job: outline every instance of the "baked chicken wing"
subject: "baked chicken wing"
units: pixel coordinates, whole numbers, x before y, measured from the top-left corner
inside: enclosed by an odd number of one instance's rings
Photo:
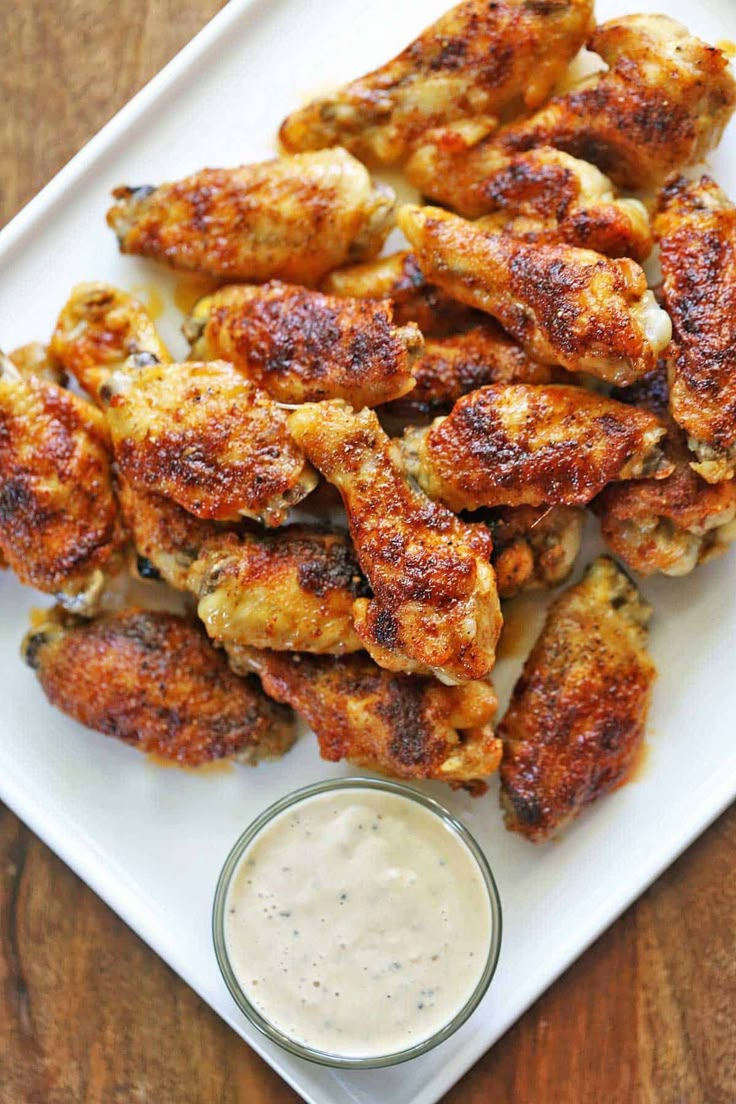
[[[600,557],[591,565],[582,581],[569,589],[551,606],[542,632],[526,662],[507,711],[497,730],[505,746],[500,771],[502,804],[507,828],[536,843],[550,837],[591,803],[624,780],[642,743],[655,667],[646,649],[646,627],[651,611],[625,574],[608,557]]]
[[[141,750],[192,768],[217,759],[233,758],[249,764],[283,755],[295,741],[291,713],[264,696],[256,682],[239,678],[230,670],[225,656],[216,650],[198,625],[175,614],[137,609],[102,616],[91,622],[82,622],[54,610],[31,628],[21,647],[27,663],[34,669],[49,702],[83,725],[131,744]]]
[[[510,124],[484,141],[506,154],[541,146],[553,146],[600,167],[620,188],[643,189],[658,187],[670,172],[701,160],[718,142],[736,104],[736,86],[724,52],[690,35],[683,25],[663,14],[622,16],[596,27],[587,45],[609,65],[607,71],[590,76],[572,90],[555,98],[533,116]]]
[[[61,387],[65,387],[68,382],[68,378],[63,368],[49,347],[38,342],[32,342],[13,350],[7,355],[22,377],[37,377],[54,383]]]
[[[237,520],[239,515],[253,517],[269,525],[281,525],[289,509],[315,488],[318,478],[289,434],[284,411],[227,362],[137,365],[133,357],[103,385],[101,392],[112,436],[116,461],[125,479],[138,490],[164,495],[202,519]]]
[[[736,469],[736,208],[708,175],[691,182],[680,176],[669,181],[660,196],[655,228],[659,240],[663,279],[662,296],[673,323],[674,338],[667,352],[670,375],[670,407],[674,420],[687,433],[695,471],[710,483],[732,478]]]
[[[21,582],[53,594],[66,606],[83,614],[92,611],[103,585],[105,572],[116,571],[124,537],[112,486],[109,435],[102,414],[84,400],[49,381],[32,375],[24,378],[9,359],[0,355],[0,551]]]
[[[535,4],[524,0],[466,0],[442,16],[393,60],[332,94],[292,113],[283,123],[279,135],[286,149],[301,150],[341,145],[361,156],[389,163],[401,158],[425,129],[465,116],[497,114],[508,109],[533,108],[542,103],[567,64],[583,44],[591,25],[593,0],[557,0]]]
[[[487,528],[465,524],[409,484],[400,470],[398,452],[381,428],[374,412],[367,409],[357,413],[343,403],[335,402],[303,405],[290,416],[289,429],[312,461],[342,495],[356,554],[373,592],[373,598],[357,598],[353,607],[355,630],[375,661],[390,670],[433,674],[456,683],[485,677],[493,666],[502,621],[491,562],[492,543]]]
[[[554,588],[564,581],[572,570],[580,547],[584,521],[584,510],[567,506],[536,507],[520,506],[516,507],[501,507],[481,515],[484,522],[489,526],[493,539],[492,563],[495,571],[499,596],[503,599],[509,599],[524,591]]]
[[[231,280],[262,281],[274,278],[309,285],[316,284],[328,271],[348,262],[366,260],[379,253],[392,223],[394,194],[383,185],[374,185],[366,168],[341,148],[303,154],[234,169],[206,169],[181,181],[153,187],[119,188],[113,193],[117,203],[108,211],[107,222],[118,236],[121,252],[148,256],[180,269],[192,270]]]
[[[578,387],[554,385],[495,384],[460,398],[447,417],[436,419],[429,428],[408,428],[400,445],[405,469],[428,495],[456,511],[500,506],[585,505],[610,481],[648,476],[663,478],[672,471],[672,464],[664,459],[660,444],[666,430],[654,415]]]
[[[354,630],[352,612],[355,598],[369,593],[350,543],[345,536],[312,526],[294,525],[272,533],[227,534],[210,540],[203,546],[188,575],[188,586],[198,598],[198,614],[214,641],[271,649],[340,654],[362,649],[363,645]]]
[[[100,388],[115,369],[121,367],[130,355],[147,356],[153,361],[168,362],[171,358],[145,308],[134,296],[111,285],[100,283],[82,283],[74,288],[58,319],[51,341],[51,352],[93,399],[98,400]]]
[[[496,693],[488,682],[474,682],[454,687],[443,686],[431,678],[393,673],[378,667],[364,653],[341,657],[270,652],[227,645],[231,664],[238,673],[257,672],[268,695],[291,706],[304,716],[317,735],[322,757],[332,761],[346,759],[358,766],[398,778],[435,780],[474,787],[497,768],[502,749],[490,726],[497,707]]]
[[[198,304],[184,331],[193,344],[192,357],[203,360],[226,359],[278,401],[292,404],[341,397],[357,408],[383,403],[401,397],[414,387],[411,366],[422,345],[422,336],[414,323],[401,328],[394,326],[391,300],[344,299],[273,281],[261,287],[241,286],[225,287]]]
[[[413,247],[425,276],[465,303],[491,313],[522,346],[532,358],[543,363],[559,364],[572,371],[583,371],[620,385],[630,384],[655,367],[657,358],[672,336],[668,315],[658,307],[641,268],[629,259],[613,259],[568,245],[532,245],[502,233],[491,233],[440,208],[404,206],[399,213],[399,224]]]

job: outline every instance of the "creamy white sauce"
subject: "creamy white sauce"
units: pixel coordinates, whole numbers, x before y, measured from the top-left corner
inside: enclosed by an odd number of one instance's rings
[[[393,1054],[425,1040],[447,1024],[470,998],[484,971],[493,929],[487,888],[477,862],[463,841],[435,814],[409,799],[377,790],[354,789],[314,795],[276,816],[256,837],[243,854],[231,880],[225,904],[224,936],[228,957],[243,992],[265,1019],[293,1040],[308,1047],[344,1057],[367,1058]]]

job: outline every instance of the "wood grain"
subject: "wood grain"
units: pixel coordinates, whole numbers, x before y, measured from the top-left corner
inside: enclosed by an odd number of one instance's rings
[[[299,1098],[19,821],[0,806],[0,1104],[286,1104]],[[736,1101],[736,880],[733,876],[736,810],[731,810],[658,881],[446,1096],[446,1104],[730,1104]],[[0,71],[0,222],[9,219],[86,140],[220,8],[219,0],[29,0],[3,7],[3,65]]]

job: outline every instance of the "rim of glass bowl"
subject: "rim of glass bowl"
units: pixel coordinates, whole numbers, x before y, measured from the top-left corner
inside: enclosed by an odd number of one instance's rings
[[[217,962],[229,992],[244,1015],[261,1033],[293,1055],[321,1065],[344,1069],[376,1069],[399,1064],[426,1053],[446,1040],[466,1022],[487,992],[497,967],[502,937],[502,911],[497,887],[489,863],[472,834],[454,815],[437,801],[412,787],[396,781],[361,777],[347,777],[320,782],[295,790],[271,805],[255,819],[236,841],[227,858],[218,879],[212,914],[212,932]],[[302,801],[321,794],[352,789],[380,790],[415,802],[439,817],[468,848],[480,869],[488,897],[492,923],[487,957],[483,972],[471,996],[452,1018],[440,1030],[410,1047],[386,1055],[359,1057],[330,1053],[298,1042],[283,1033],[253,1006],[239,984],[228,958],[224,932],[225,903],[232,877],[244,852],[260,832],[278,815]]]

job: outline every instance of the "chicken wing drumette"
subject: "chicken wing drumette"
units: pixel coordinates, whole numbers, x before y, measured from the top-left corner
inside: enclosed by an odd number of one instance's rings
[[[134,357],[102,386],[101,397],[105,404],[117,463],[124,477],[135,489],[168,497],[201,519],[236,520],[241,515],[256,518],[271,526],[283,523],[290,506],[296,504],[316,486],[317,476],[287,432],[286,413],[227,362],[137,365]]]
[[[710,483],[732,478],[736,469],[736,208],[709,176],[691,182],[680,176],[670,180],[661,193],[654,229],[660,241],[663,301],[672,319],[674,338],[666,353],[670,375],[670,408],[674,419],[687,434],[695,471]]]
[[[503,599],[509,599],[524,591],[554,588],[564,581],[572,570],[580,548],[585,514],[582,509],[568,506],[520,507],[503,507],[483,513],[481,517],[491,530],[493,541],[492,563],[495,571],[499,596]]]
[[[353,609],[356,632],[377,663],[388,669],[433,674],[454,682],[483,678],[491,670],[502,622],[490,558],[492,543],[487,528],[463,523],[444,507],[432,502],[406,481],[399,465],[398,451],[380,427],[375,413],[367,409],[357,413],[343,403],[305,404],[290,416],[289,429],[313,462],[342,495],[356,554],[373,592],[373,598],[356,598]]]
[[[584,42],[592,20],[592,0],[555,0],[551,3],[530,3],[525,0],[466,0],[442,16],[393,60],[332,94],[292,113],[283,123],[279,135],[286,149],[301,150],[341,145],[361,156],[389,163],[400,159],[426,129],[464,116],[495,115],[506,110],[536,107],[543,102],[559,75]]]
[[[440,208],[404,206],[399,213],[399,224],[412,245],[424,274],[454,296],[493,315],[535,360],[589,373],[620,385],[627,385],[655,367],[657,358],[672,336],[668,316],[658,307],[641,268],[628,258],[613,259],[568,245],[532,245],[502,233],[491,233]]]
[[[134,609],[83,622],[53,610],[31,628],[21,647],[27,663],[34,669],[49,701],[79,723],[132,745],[140,750],[193,768],[216,759],[233,758],[249,764],[283,755],[295,740],[290,712],[266,698],[254,681],[239,678],[230,670],[225,656],[215,649],[197,624],[174,614]]]
[[[646,627],[651,611],[628,578],[608,557],[601,557],[591,565],[582,581],[569,589],[551,606],[542,632],[526,662],[507,711],[497,730],[505,746],[500,771],[502,800],[507,828],[535,842],[543,841],[627,776],[643,738],[651,687],[656,671],[646,648]]]
[[[413,388],[412,363],[422,346],[422,336],[414,323],[401,328],[392,325],[393,311],[390,299],[376,301],[335,297],[303,288],[272,282],[261,287],[241,286],[226,287],[199,303],[184,329],[192,344],[192,357],[203,360],[226,359],[278,401],[292,404],[340,397],[358,408],[396,400]]]
[[[654,415],[578,387],[554,385],[495,384],[460,398],[447,417],[436,419],[429,428],[408,428],[400,445],[405,468],[427,494],[457,511],[499,506],[586,505],[609,481],[649,476],[663,478],[672,471],[672,464],[664,459],[660,445],[666,429]]]
[[[238,673],[257,672],[268,695],[290,705],[303,715],[318,736],[321,756],[334,762],[345,758],[356,765],[398,778],[435,780],[474,788],[498,767],[502,744],[494,737],[491,725],[497,706],[496,693],[488,682],[474,682],[454,687],[443,686],[433,679],[390,672],[377,667],[369,657],[358,654],[342,657],[279,653],[227,645],[231,664]]]
[[[102,414],[85,401],[48,380],[31,375],[24,378],[9,359],[0,355],[0,550],[20,581],[54,595],[66,606],[83,614],[92,611],[104,583],[104,574],[117,571],[124,536],[112,487],[109,435]]]
[[[348,262],[366,260],[378,254],[392,223],[393,193],[383,185],[374,185],[366,168],[341,148],[303,154],[233,169],[206,169],[181,181],[153,187],[119,188],[113,193],[116,200],[106,219],[118,236],[121,252],[148,256],[180,269],[188,269],[231,280],[260,281],[276,278],[313,286],[330,270]]]

